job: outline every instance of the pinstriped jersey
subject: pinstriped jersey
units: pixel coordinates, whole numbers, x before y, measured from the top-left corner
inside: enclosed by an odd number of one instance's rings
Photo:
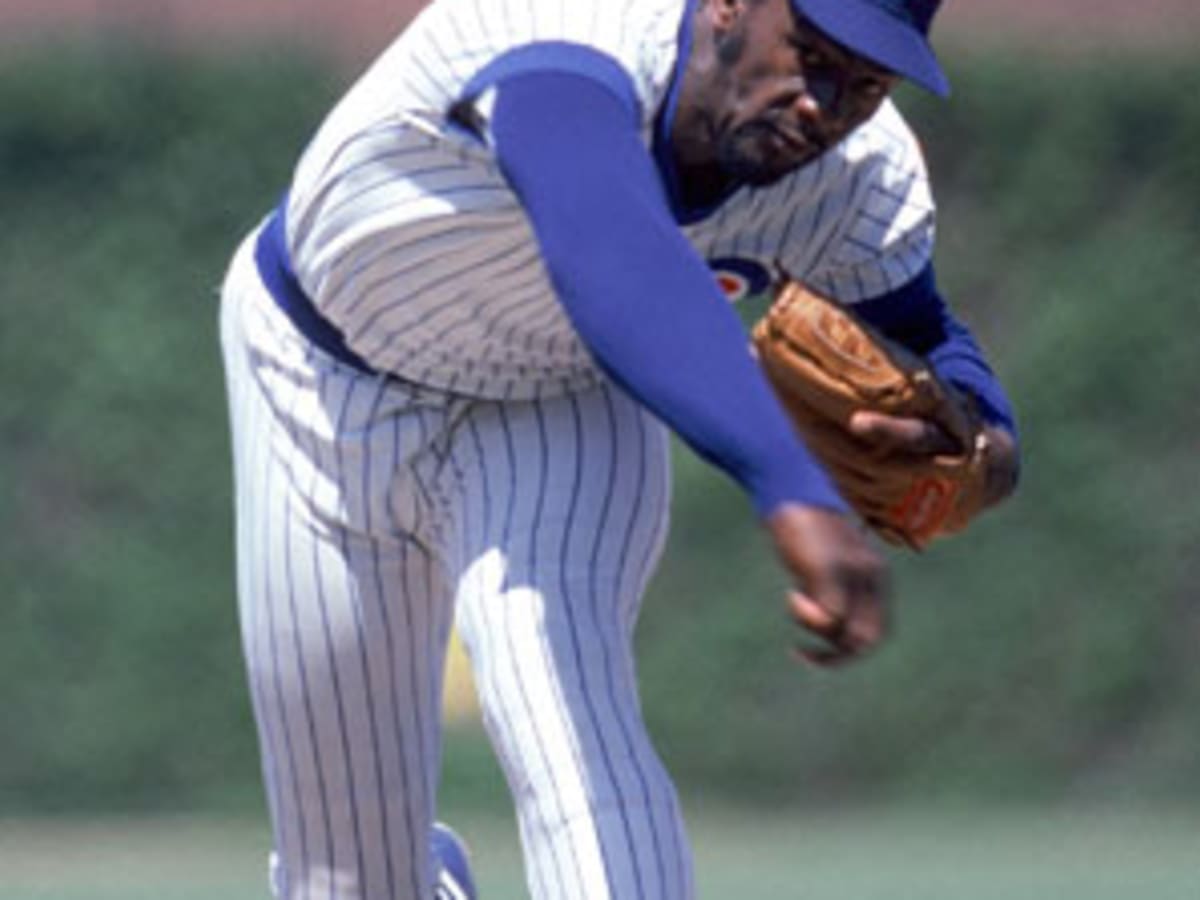
[[[288,243],[296,276],[320,312],[342,332],[349,347],[375,369],[433,387],[485,398],[524,399],[591,387],[602,377],[556,298],[529,221],[499,169],[488,140],[488,115],[496,84],[506,73],[544,69],[565,70],[596,79],[635,108],[649,153],[671,107],[675,73],[686,56],[695,0],[434,0],[353,87],[325,121],[297,166],[287,205]],[[905,283],[930,261],[933,238],[933,207],[919,146],[893,105],[887,101],[872,119],[821,158],[768,187],[742,189],[705,217],[681,227],[731,297],[763,289],[778,266],[846,303],[882,294]]]

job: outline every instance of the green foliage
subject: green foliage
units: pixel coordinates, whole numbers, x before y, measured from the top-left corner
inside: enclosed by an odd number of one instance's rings
[[[241,789],[254,778],[254,747],[237,648],[232,592],[229,457],[216,335],[217,289],[233,244],[285,184],[291,159],[332,95],[332,79],[317,67],[286,57],[190,63],[114,50],[12,59],[0,72],[0,206],[11,214],[0,240],[0,347],[7,387],[0,399],[0,566],[7,599],[0,607],[0,718],[0,806],[145,805],[225,790],[230,772]]]
[[[638,638],[647,717],[685,791],[714,790],[771,803],[888,796],[1168,797],[1200,789],[1200,675],[1191,660],[1200,617],[1196,480],[1200,425],[1194,394],[1195,285],[1200,281],[1200,98],[1179,88],[1198,76],[1195,60],[1075,62],[1069,68],[992,56],[955,73],[956,97],[946,106],[907,92],[903,98],[925,140],[942,209],[938,265],[947,293],[981,335],[1019,408],[1026,457],[1021,495],[970,533],[918,557],[896,554],[897,636],[874,660],[837,674],[814,674],[791,662],[781,580],[740,494],[688,454],[679,452],[675,526],[666,563],[649,596]],[[298,151],[341,84],[325,69],[268,48],[254,58],[184,61],[113,49],[11,58],[0,68],[0,205],[11,214],[0,239],[0,350],[7,386],[0,399],[0,577],[8,588],[0,619],[0,809],[179,805],[257,792],[257,770],[233,607],[228,446],[216,337],[216,292],[233,246],[283,186]],[[449,780],[489,795],[477,734],[450,745]]]
[[[1200,763],[1190,750],[1200,736],[1200,674],[1191,663],[1200,607],[1193,554],[1200,541],[1196,486],[1200,429],[1195,397],[1196,284],[1200,282],[1200,156],[1200,99],[1178,89],[1198,75],[1194,60],[1080,62],[1070,69],[999,58],[979,61],[955,76],[955,98],[944,106],[910,94],[902,99],[924,140],[941,205],[938,266],[946,293],[981,337],[1019,409],[1025,467],[1019,496],[962,537],[915,557],[896,552],[896,638],[875,660],[833,675],[811,673],[788,663],[778,577],[768,559],[756,560],[733,493],[720,511],[712,505],[714,475],[685,460],[677,518],[691,524],[676,536],[645,616],[642,636],[647,709],[669,760],[691,782],[774,801],[891,796],[1146,800],[1200,791]]]

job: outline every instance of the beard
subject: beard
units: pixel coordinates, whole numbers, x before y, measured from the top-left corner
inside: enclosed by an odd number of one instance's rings
[[[720,138],[717,143],[717,160],[723,174],[736,182],[754,187],[764,187],[773,184],[814,159],[825,149],[813,140],[802,146],[790,142],[769,121],[760,119],[740,124]]]

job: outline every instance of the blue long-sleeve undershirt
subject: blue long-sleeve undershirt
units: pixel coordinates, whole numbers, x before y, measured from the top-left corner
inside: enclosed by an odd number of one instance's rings
[[[501,167],[527,211],[556,291],[580,336],[604,370],[656,414],[702,456],[733,477],[748,492],[760,517],[788,500],[843,511],[847,507],[823,469],[800,442],[749,351],[744,328],[703,263],[673,221],[653,162],[641,141],[633,111],[602,85],[576,75],[543,72],[515,76],[501,84],[493,112],[492,133]]]
[[[639,136],[635,112],[604,86],[583,76],[559,72],[536,72],[514,76],[501,83],[492,117],[492,133],[500,165],[528,213],[552,281],[577,331],[603,370],[661,418],[697,452],[734,478],[750,495],[761,517],[786,500],[844,511],[847,507],[822,467],[800,442],[748,350],[745,331],[708,270],[673,221],[658,173]],[[985,419],[1016,432],[1011,407],[969,330],[952,316],[937,292],[932,266],[899,291],[859,303],[855,309],[890,336],[926,357],[943,377],[977,396]]]
[[[985,421],[1002,427],[1016,437],[1017,429],[1012,406],[970,330],[953,316],[937,289],[934,270],[932,264],[907,284],[888,294],[855,304],[854,309],[862,318],[888,336],[925,358],[942,378],[973,395]]]

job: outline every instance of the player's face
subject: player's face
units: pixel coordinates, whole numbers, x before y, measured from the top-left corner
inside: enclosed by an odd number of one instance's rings
[[[753,185],[767,185],[819,156],[872,116],[900,78],[830,39],[812,25],[796,16],[787,0],[740,0],[743,12],[717,39],[717,61],[724,69],[724,96],[718,98],[714,126],[718,161],[728,177]]]

